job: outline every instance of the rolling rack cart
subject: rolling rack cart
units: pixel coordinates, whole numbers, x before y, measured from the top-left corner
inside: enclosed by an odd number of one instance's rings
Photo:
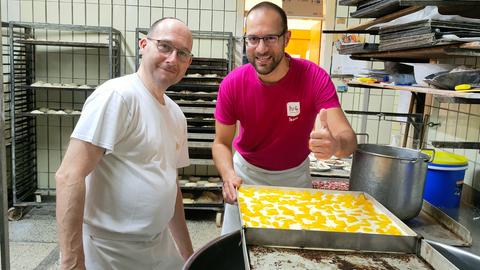
[[[191,164],[195,166],[213,166],[211,150],[215,132],[215,122],[213,114],[215,107],[218,89],[220,83],[224,77],[233,67],[234,38],[231,32],[210,32],[192,31],[194,42],[198,40],[217,40],[224,41],[225,48],[225,58],[194,57],[185,75],[181,81],[167,89],[166,94],[178,104],[187,118],[189,155]],[[222,193],[222,182],[217,173],[213,175],[197,175],[195,168],[192,173],[186,171],[178,177],[184,200],[184,208],[194,210],[208,210],[217,212],[216,221],[217,226],[221,225],[224,204]],[[135,31],[137,40],[147,34],[148,29],[140,28]],[[137,69],[140,61],[139,50],[137,41],[136,62]]]
[[[31,205],[48,204],[55,192],[55,182],[54,175],[63,155],[62,148],[68,144],[69,137],[78,118],[85,100],[101,82],[120,75],[120,66],[121,36],[120,32],[110,27],[101,27],[39,23],[9,22],[9,56],[11,65],[10,72],[11,81],[10,88],[11,150],[12,207],[9,211],[9,219],[17,220],[22,217],[24,208]],[[50,76],[48,66],[58,64],[59,73],[58,77]],[[92,75],[92,68],[87,67],[88,63],[98,66],[97,74]],[[80,69],[85,73],[84,78],[76,73]],[[45,66],[39,64],[42,59]],[[71,76],[66,70],[71,69]],[[47,82],[38,81],[45,78]]]
[[[10,125],[11,127],[10,116],[10,88],[11,80],[10,71],[11,67],[10,63],[10,59],[9,28],[9,24],[6,22],[2,22],[2,54],[3,60],[2,64],[3,88],[3,114],[4,120],[4,133],[6,164],[11,164],[11,132]],[[6,182],[10,185],[5,187],[11,192],[11,185],[10,187],[11,179],[11,167],[9,166],[5,166],[6,176]],[[16,82],[21,83],[25,81],[25,77],[20,75],[16,77]],[[8,193],[8,204],[11,205],[11,193]]]
[[[10,259],[9,236],[9,226],[7,216],[7,211],[9,203],[8,196],[8,184],[11,180],[7,179],[8,172],[7,174],[8,163],[6,158],[9,147],[7,141],[11,142],[10,129],[9,114],[8,110],[10,101],[8,98],[9,94],[10,70],[10,62],[8,58],[9,54],[8,37],[8,23],[1,22],[1,35],[0,46],[2,50],[2,58],[0,58],[0,64],[2,73],[2,77],[0,77],[0,83],[2,84],[0,87],[0,125],[4,136],[0,136],[0,216],[0,260],[2,265],[2,269],[10,269]]]

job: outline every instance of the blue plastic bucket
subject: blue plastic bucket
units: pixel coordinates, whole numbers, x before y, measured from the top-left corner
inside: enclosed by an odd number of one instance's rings
[[[459,206],[460,202],[462,188],[464,180],[465,172],[468,167],[467,165],[448,165],[429,163],[427,173],[424,191],[424,199],[425,199],[432,204],[439,207],[450,208],[455,208]]]

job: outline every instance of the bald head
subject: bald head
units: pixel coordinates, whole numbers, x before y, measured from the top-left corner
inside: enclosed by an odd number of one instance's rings
[[[164,17],[154,22],[148,30],[147,37],[153,37],[160,32],[172,32],[176,33],[180,36],[183,37],[188,44],[189,50],[192,48],[193,42],[192,34],[187,25],[182,21],[176,18],[172,17]]]

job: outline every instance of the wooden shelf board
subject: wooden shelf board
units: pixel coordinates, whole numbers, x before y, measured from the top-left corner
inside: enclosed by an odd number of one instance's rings
[[[355,87],[373,88],[384,89],[398,90],[414,92],[420,93],[431,94],[439,96],[450,97],[455,98],[476,99],[480,99],[480,93],[473,93],[459,92],[451,90],[446,90],[414,86],[399,86],[380,84],[364,83],[353,81],[347,84],[350,86]]]
[[[332,34],[345,33],[349,33],[366,34],[378,34],[378,30],[371,30],[359,29],[355,29],[349,28],[351,29],[339,30],[322,30],[322,33],[327,34]]]
[[[422,9],[424,7],[412,6],[396,12],[390,14],[370,21],[350,28],[348,30],[352,31],[359,30],[365,30],[368,28],[377,24],[388,22],[397,18],[413,13]]]

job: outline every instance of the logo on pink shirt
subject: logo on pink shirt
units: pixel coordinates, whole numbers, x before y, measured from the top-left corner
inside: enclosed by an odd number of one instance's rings
[[[298,119],[298,117],[297,117],[300,113],[300,102],[288,102],[287,105],[287,116],[289,117],[289,121],[294,121]]]

